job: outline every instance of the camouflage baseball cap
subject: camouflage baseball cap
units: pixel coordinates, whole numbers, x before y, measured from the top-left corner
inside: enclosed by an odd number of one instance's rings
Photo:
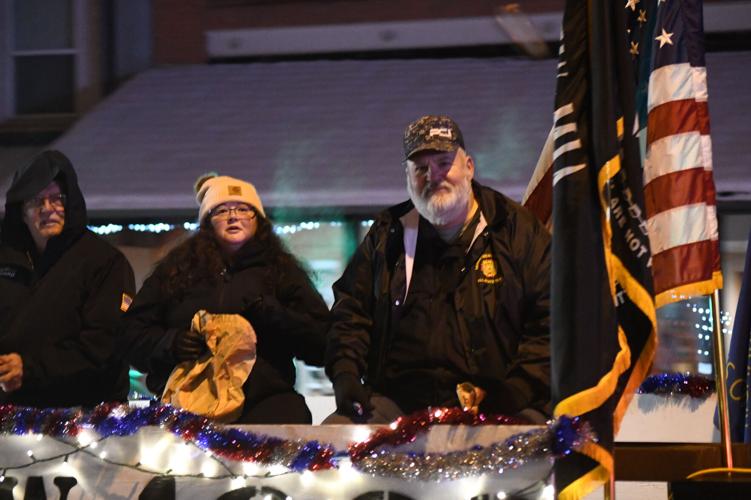
[[[450,117],[446,116],[427,115],[422,117],[408,125],[405,130],[403,142],[405,157],[407,159],[417,152],[428,150],[447,151],[454,151],[459,147],[464,148],[464,143],[462,134],[457,124]]]

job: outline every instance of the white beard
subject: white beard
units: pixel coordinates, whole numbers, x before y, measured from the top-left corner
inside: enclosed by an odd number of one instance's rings
[[[438,187],[427,184],[421,193],[416,193],[411,178],[407,177],[407,187],[410,198],[418,212],[422,216],[434,226],[441,227],[451,224],[462,223],[468,209],[471,196],[471,176],[469,172],[458,185],[454,186],[445,181],[439,187],[447,187],[448,191],[442,190],[431,193],[431,188]]]

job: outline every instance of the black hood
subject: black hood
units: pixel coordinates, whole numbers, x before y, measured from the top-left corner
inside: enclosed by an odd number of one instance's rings
[[[47,150],[35,157],[29,165],[15,173],[10,187],[6,194],[5,217],[2,223],[2,242],[21,251],[30,253],[35,261],[41,259],[49,265],[55,262],[64,251],[86,231],[87,217],[85,202],[79,187],[77,176],[69,159],[59,151]],[[49,240],[43,256],[37,255],[37,251],[27,227],[23,220],[23,202],[33,197],[52,182],[56,181],[66,196],[64,229],[61,234]]]

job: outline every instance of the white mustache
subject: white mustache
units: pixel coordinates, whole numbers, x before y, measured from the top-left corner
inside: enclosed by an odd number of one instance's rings
[[[447,181],[442,181],[437,184],[429,184],[424,187],[421,194],[422,198],[429,198],[433,193],[441,188],[445,188],[451,191],[452,187]]]

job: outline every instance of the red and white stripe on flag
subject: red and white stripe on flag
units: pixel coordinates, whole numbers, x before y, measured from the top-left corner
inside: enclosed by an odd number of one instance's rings
[[[552,224],[552,204],[553,190],[552,169],[555,140],[554,128],[552,128],[546,140],[534,171],[522,200],[522,205],[531,211],[550,231]]]
[[[707,101],[706,71],[704,67],[692,67],[688,62],[662,66],[650,74],[648,99],[647,148],[644,166],[644,190],[648,230],[652,255],[652,268],[656,306],[660,306],[692,296],[708,294],[722,287],[716,208],[716,196],[712,173],[712,160]]]

